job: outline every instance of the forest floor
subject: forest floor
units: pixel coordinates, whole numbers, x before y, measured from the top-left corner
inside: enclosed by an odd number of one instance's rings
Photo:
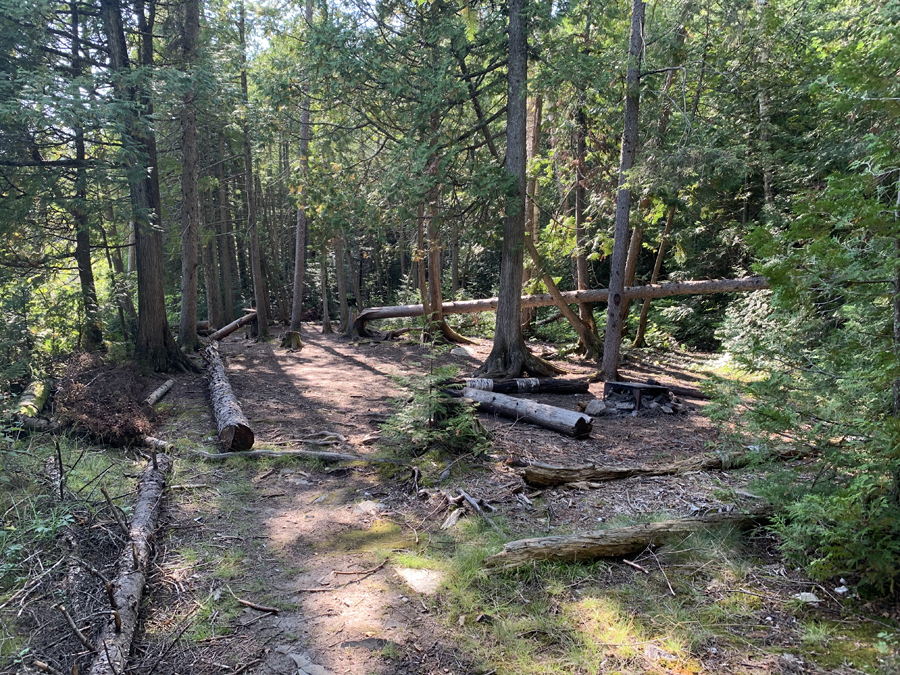
[[[544,563],[509,572],[485,573],[480,562],[510,540],[528,536],[590,531],[612,525],[753,507],[753,483],[765,478],[768,467],[621,480],[593,489],[536,489],[523,484],[512,459],[568,465],[660,462],[733,447],[704,413],[704,399],[685,397],[686,411],[669,416],[655,411],[597,418],[590,439],[574,440],[550,431],[483,414],[480,419],[493,436],[489,446],[455,456],[436,452],[402,457],[407,466],[363,462],[338,464],[293,457],[210,461],[191,451],[215,451],[215,429],[203,375],[183,375],[159,408],[154,434],[178,447],[148,590],[149,598],[131,673],[257,673],[261,675],[612,673],[889,673],[897,664],[896,611],[813,582],[783,563],[771,534],[725,530],[691,536],[679,544],[642,552],[630,566],[614,559],[589,563]],[[473,371],[491,349],[487,340],[453,354],[411,341],[355,343],[313,330],[304,331],[305,348],[294,352],[234,335],[220,344],[233,387],[256,434],[256,449],[314,448],[297,441],[323,431],[340,435],[340,444],[325,449],[381,458],[399,456],[372,436],[408,395],[396,376],[418,379],[440,364],[456,363],[463,374]],[[684,354],[644,355],[624,363],[622,378],[695,388],[704,381],[710,360]],[[497,532],[475,517],[441,530],[449,511],[440,492],[462,489],[494,506]],[[592,384],[587,395],[531,397],[568,408],[602,396],[602,384]],[[591,374],[590,364],[569,360],[563,364],[573,377]],[[253,610],[238,599],[279,609],[278,613]],[[799,593],[814,593],[820,602],[798,600]],[[411,465],[421,469],[417,486],[411,481]]]

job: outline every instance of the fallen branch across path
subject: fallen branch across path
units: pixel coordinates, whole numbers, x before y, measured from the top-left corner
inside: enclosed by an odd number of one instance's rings
[[[737,279],[675,282],[670,283],[628,287],[624,289],[624,300],[671,297],[681,295],[711,294],[738,291],[745,292],[768,288],[768,281],[763,277],[756,276]],[[362,310],[354,322],[354,332],[363,337],[368,337],[366,326],[368,321],[391,318],[410,318],[422,316],[426,313],[422,304],[384,307],[375,307]],[[442,303],[442,314],[476,313],[496,310],[498,298],[489,298]],[[607,289],[592,289],[594,290],[571,291],[561,293],[564,300],[570,304],[608,302],[609,293]],[[550,294],[522,295],[521,302],[522,308],[549,306],[557,303]]]
[[[216,331],[209,336],[210,341],[217,341],[223,339],[243,326],[253,322],[256,318],[257,315],[255,310],[246,314],[238,319]]]
[[[208,363],[208,374],[211,400],[220,440],[226,449],[239,451],[248,450],[254,445],[254,434],[248,422],[232,389],[218,351],[217,343],[213,342],[205,349],[205,357]]]
[[[129,540],[119,557],[117,565],[118,573],[113,581],[115,605],[112,609],[101,634],[96,657],[89,671],[89,675],[119,675],[126,672],[127,661],[138,618],[151,550],[150,540],[156,530],[166,478],[172,466],[172,461],[167,455],[158,454],[155,464],[151,461],[142,473],[138,483],[137,496],[129,529]]]
[[[701,517],[678,520],[670,520],[612,529],[577,535],[568,535],[522,539],[507,543],[501,552],[485,559],[485,567],[497,569],[511,569],[537,560],[583,561],[601,557],[620,557],[633,554],[643,550],[649,546],[660,545],[688,534],[718,525],[729,525],[742,527],[751,526],[771,515],[771,507],[748,513],[719,513]]]
[[[590,435],[593,422],[589,416],[577,412],[496,393],[476,389],[464,388],[461,396],[479,403],[479,410],[500,415],[553,430],[577,438],[584,438]]]
[[[532,463],[523,469],[523,479],[530,484],[538,486],[549,486],[588,481],[595,482],[619,480],[636,476],[644,476],[648,477],[679,474],[694,471],[721,470],[741,468],[766,457],[756,453],[748,452],[730,456],[724,455],[708,455],[689,458],[665,464],[626,466],[597,465],[591,464],[568,467],[537,463]],[[793,451],[772,453],[772,459],[791,459],[804,456],[809,453]]]
[[[218,453],[210,453],[199,450],[191,450],[191,452],[209,460],[224,460],[238,457],[247,458],[272,457],[301,457],[314,458],[329,461],[355,461],[377,463],[387,463],[405,466],[403,461],[369,457],[350,454],[320,451],[292,450],[279,451],[271,450],[260,450]]]

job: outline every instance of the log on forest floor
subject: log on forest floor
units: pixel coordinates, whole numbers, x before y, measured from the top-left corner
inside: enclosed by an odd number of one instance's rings
[[[538,463],[533,463],[525,467],[522,473],[524,480],[530,484],[538,486],[550,486],[581,482],[603,482],[624,479],[636,476],[644,476],[649,477],[680,474],[695,471],[722,470],[743,468],[754,462],[767,459],[758,453],[748,452],[731,455],[706,455],[684,459],[665,464],[624,466],[598,465],[591,464],[567,467]],[[804,456],[808,453],[792,450],[772,453],[770,458],[785,460]]]
[[[670,520],[611,529],[582,534],[552,536],[515,540],[504,545],[504,550],[483,560],[486,567],[497,569],[511,569],[534,561],[545,560],[568,561],[584,561],[600,557],[620,557],[640,552],[649,546],[661,545],[694,532],[721,525],[744,527],[753,526],[772,514],[771,506],[748,513],[718,513],[700,517],[678,520]]]
[[[165,383],[155,390],[145,399],[144,404],[152,407],[162,399],[171,389],[175,385],[175,380],[169,378]]]
[[[746,292],[769,288],[768,282],[764,277],[756,276],[737,279],[690,281],[628,287],[624,289],[624,300],[671,297],[681,295],[712,294],[726,292]],[[363,337],[368,337],[366,325],[368,321],[391,318],[411,318],[425,315],[423,304],[367,308],[358,315],[353,323],[354,334]],[[476,313],[496,310],[498,298],[492,298],[442,303],[442,314]],[[609,289],[593,289],[562,292],[563,299],[570,304],[607,302],[609,297]],[[522,308],[550,306],[556,302],[550,294],[521,296]]]
[[[254,444],[254,434],[231,387],[222,361],[218,351],[217,343],[213,342],[204,351],[208,364],[207,370],[209,381],[210,393],[214,415],[216,420],[219,438],[227,450],[249,450]]]
[[[159,454],[144,470],[138,482],[137,496],[129,529],[129,539],[119,557],[117,565],[118,573],[112,584],[114,604],[104,626],[97,648],[97,655],[89,671],[89,675],[117,675],[126,672],[127,661],[136,627],[151,554],[151,539],[156,530],[167,475],[172,468],[172,461],[167,455]]]
[[[322,451],[294,450],[279,451],[275,450],[260,450],[218,453],[210,453],[199,450],[190,451],[206,460],[223,460],[235,458],[260,458],[295,457],[312,458],[327,461],[354,461],[374,463],[385,463],[405,466],[406,462],[382,458],[378,458],[342,453]]]
[[[587,380],[575,380],[559,378],[518,378],[502,380],[495,380],[488,378],[474,378],[456,381],[452,383],[462,384],[468,388],[505,394],[528,393],[566,394],[585,393],[589,391],[589,384]]]
[[[461,393],[462,397],[477,402],[479,410],[500,415],[553,430],[577,438],[586,438],[590,434],[593,422],[590,417],[578,412],[492,392],[469,388],[464,388]],[[460,395],[458,391],[446,390],[453,395]]]
[[[223,339],[243,326],[253,322],[256,318],[256,312],[254,310],[214,332],[208,338],[213,341],[217,341]]]

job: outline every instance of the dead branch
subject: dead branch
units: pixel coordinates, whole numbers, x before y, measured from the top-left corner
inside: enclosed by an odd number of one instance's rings
[[[175,385],[175,380],[169,378],[165,383],[155,390],[145,399],[144,404],[152,407],[164,397],[171,389]]]

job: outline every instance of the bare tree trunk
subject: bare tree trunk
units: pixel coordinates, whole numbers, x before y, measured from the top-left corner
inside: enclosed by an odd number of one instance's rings
[[[521,326],[521,298],[524,259],[526,154],[525,149],[527,62],[527,29],[523,0],[510,0],[508,8],[509,16],[509,44],[506,171],[516,185],[507,200],[501,260],[500,282],[493,348],[486,361],[477,371],[482,376],[519,377],[526,371],[532,376],[550,375],[552,371],[548,364],[529,353],[524,342]]]
[[[243,125],[243,138],[246,195],[247,217],[249,235],[250,263],[255,304],[257,312],[258,338],[263,341],[270,339],[268,305],[263,274],[257,222],[257,209],[249,124],[245,118]],[[245,48],[245,8],[242,0],[240,7],[239,32],[241,51],[241,70],[240,75],[242,96],[245,103],[249,100]]]
[[[194,351],[201,345],[197,333],[198,251],[200,206],[199,201],[199,145],[195,105],[196,93],[192,71],[198,47],[200,26],[200,0],[186,0],[184,6],[185,12],[183,32],[181,36],[183,67],[187,75],[185,79],[191,83],[183,96],[181,112],[182,142],[182,183],[181,240],[182,273],[181,284],[181,306],[178,341],[179,346],[185,351]]]
[[[428,291],[430,313],[429,318],[430,325],[437,328],[446,340],[457,343],[472,344],[472,341],[460,335],[448,325],[442,314],[443,301],[441,283],[442,276],[441,272],[440,213],[440,186],[431,191],[429,198],[428,239],[428,269],[429,282]]]
[[[774,172],[773,163],[770,156],[771,149],[770,138],[771,119],[769,99],[768,93],[764,84],[760,83],[758,90],[759,109],[761,157],[763,180],[763,188],[765,205],[771,208],[774,204],[774,193],[773,188]],[[760,68],[765,69],[768,64],[768,51],[765,41],[764,30],[762,26],[766,0],[756,0],[758,18],[760,23],[760,32],[761,38],[759,55]]]
[[[589,286],[587,257],[586,253],[587,235],[585,230],[586,190],[585,179],[587,118],[584,108],[584,94],[582,90],[579,94],[579,103],[576,115],[576,159],[575,213],[576,253],[575,257],[576,267],[576,290],[587,290]],[[579,306],[579,317],[583,323],[595,332],[596,328],[591,305],[582,302]]]
[[[234,320],[233,287],[235,260],[234,241],[231,233],[232,225],[225,169],[225,152],[224,135],[219,136],[218,183],[219,216],[216,230],[220,238],[219,244],[220,264],[222,275],[223,305],[225,321]]]
[[[458,220],[454,218],[451,231],[451,298],[456,301],[459,290],[459,229]]]
[[[323,313],[322,320],[322,334],[332,334],[332,329],[329,312],[328,291],[327,251],[327,244],[323,244],[320,256],[320,277],[322,300],[322,309]]]
[[[611,265],[606,330],[601,375],[607,382],[617,378],[619,356],[621,343],[622,309],[627,251],[626,246],[628,236],[631,201],[631,190],[627,185],[628,175],[634,164],[638,135],[638,122],[640,91],[640,66],[643,42],[642,34],[645,5],[643,0],[634,0],[632,12],[630,45],[626,83],[626,101],[624,127],[622,138],[613,251]]]
[[[527,120],[526,133],[526,165],[532,162],[539,152],[542,117],[542,96],[539,95],[530,99],[530,109]],[[526,183],[525,220],[525,232],[526,240],[529,236],[533,245],[537,248],[539,236],[539,213],[536,201],[538,186],[536,178],[529,178]],[[522,307],[521,323],[523,331],[529,331],[536,315],[535,308],[528,308]],[[538,274],[539,262],[532,257],[532,265],[524,265],[523,276],[523,286]]]
[[[310,106],[309,73],[306,73],[302,87],[301,99],[300,159],[301,181],[301,200],[297,210],[295,256],[295,263],[293,283],[293,299],[290,328],[293,332],[301,330],[306,252],[306,235],[307,227],[306,202],[308,175],[308,158],[310,138]],[[307,28],[311,27],[313,15],[312,2],[307,0],[305,10],[305,16]],[[343,302],[347,303],[344,296]]]
[[[642,242],[644,228],[640,225],[636,225],[632,230],[628,251],[626,264],[624,285],[627,287],[633,286],[636,274],[636,270]],[[622,305],[622,312],[621,319],[623,326],[627,320],[631,302],[630,298],[626,298]]]
[[[425,236],[424,232],[425,208],[424,204],[421,204],[418,209],[416,238],[416,268],[419,294],[422,304],[426,309],[426,316],[430,316],[430,306],[428,294],[428,287],[426,281],[426,271],[425,262],[426,258],[425,249]]]
[[[361,288],[361,274],[349,243],[344,231],[344,246],[349,268],[352,288],[357,305],[357,312],[363,311],[364,307]]]
[[[346,269],[344,257],[345,257],[344,232],[340,232],[335,241],[335,272],[337,279],[337,291],[339,303],[340,325],[339,333],[347,333],[350,328],[350,316],[347,298]]]

